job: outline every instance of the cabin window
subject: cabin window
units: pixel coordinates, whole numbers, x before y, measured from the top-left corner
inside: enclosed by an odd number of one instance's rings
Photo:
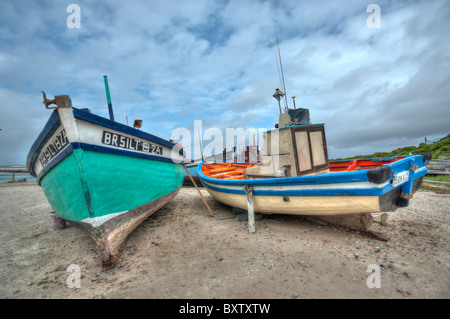
[[[291,129],[294,138],[294,142],[296,161],[297,175],[301,175],[321,170],[328,168],[328,159],[324,134],[324,126],[312,125],[310,126],[300,127]]]
[[[255,154],[256,156],[255,152],[252,151],[251,150],[249,154],[250,158],[249,162],[254,163],[256,162],[256,158]]]
[[[311,145],[313,162],[315,166],[319,165],[323,165],[326,164],[326,160],[325,155],[323,141],[322,132],[320,131],[313,131],[315,132],[310,132]]]
[[[308,132],[306,131],[295,132],[295,138],[297,150],[297,155],[300,168],[300,171],[310,170],[312,168],[311,164],[310,145],[309,146]]]

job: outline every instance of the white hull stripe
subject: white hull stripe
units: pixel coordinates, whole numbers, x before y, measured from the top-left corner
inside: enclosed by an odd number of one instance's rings
[[[125,213],[127,213],[127,211],[125,211],[121,212],[113,213],[98,217],[88,218],[81,220],[81,222],[90,224],[94,227],[98,227],[100,226],[109,220],[113,218],[121,215]]]

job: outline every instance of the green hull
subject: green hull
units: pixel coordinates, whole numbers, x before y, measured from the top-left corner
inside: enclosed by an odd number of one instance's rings
[[[101,249],[104,266],[114,266],[118,260],[122,244],[133,230],[149,216],[162,207],[176,196],[182,184],[184,175],[183,164],[185,154],[182,148],[177,145],[156,136],[93,114],[87,109],[77,109],[72,107],[70,98],[66,95],[55,96],[54,100],[48,101],[44,96],[45,105],[55,103],[58,107],[51,115],[47,123],[32,146],[27,158],[27,166],[31,174],[36,177],[47,199],[57,215],[84,230],[94,239]]]
[[[176,190],[181,186],[184,177],[182,166],[172,163],[104,153],[76,149],[44,176],[41,181],[41,185],[46,196],[52,207],[58,215],[67,220],[78,221],[128,211],[155,200]]]

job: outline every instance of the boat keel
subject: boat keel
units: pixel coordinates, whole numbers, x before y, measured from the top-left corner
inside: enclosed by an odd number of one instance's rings
[[[367,231],[373,223],[373,216],[369,213],[364,213],[360,214],[343,215],[327,216],[306,216],[305,220],[314,221],[319,223],[323,223],[327,225],[336,225],[340,226],[354,229]]]
[[[305,220],[317,223],[335,228],[343,231],[352,233],[382,241],[389,241],[390,238],[379,233],[372,231],[369,229],[373,222],[373,216],[369,213],[365,213],[361,214],[330,216],[304,216]]]
[[[82,229],[88,233],[90,237],[94,239],[101,251],[102,271],[106,271],[111,269],[118,263],[123,243],[125,242],[129,234],[147,218],[161,208],[173,198],[176,196],[180,188],[153,201],[138,207],[125,213],[110,219],[100,226],[94,227],[88,223],[69,221],[75,226]]]

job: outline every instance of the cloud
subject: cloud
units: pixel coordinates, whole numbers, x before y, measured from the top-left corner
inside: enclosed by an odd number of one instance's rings
[[[23,164],[28,150],[50,114],[43,108],[40,91],[44,90],[48,95],[69,94],[75,107],[88,107],[96,114],[108,117],[103,79],[107,74],[117,122],[125,122],[125,117],[143,119],[143,130],[168,139],[175,128],[181,125],[192,130],[194,119],[202,119],[204,129],[215,126],[225,132],[225,128],[250,127],[272,128],[277,120],[278,105],[271,95],[280,84],[275,58],[276,42],[274,34],[278,34],[288,98],[295,94],[297,107],[309,107],[313,122],[326,123],[328,150],[331,158],[388,150],[406,145],[417,145],[427,136],[448,135],[448,106],[450,101],[448,33],[450,8],[445,1],[378,1],[381,11],[381,29],[369,29],[366,25],[368,1],[331,1],[316,3],[308,1],[132,1],[79,1],[81,12],[81,29],[69,29],[66,25],[68,0],[30,3],[24,1],[2,2],[0,13],[0,92],[2,100],[0,108],[0,164]]]

